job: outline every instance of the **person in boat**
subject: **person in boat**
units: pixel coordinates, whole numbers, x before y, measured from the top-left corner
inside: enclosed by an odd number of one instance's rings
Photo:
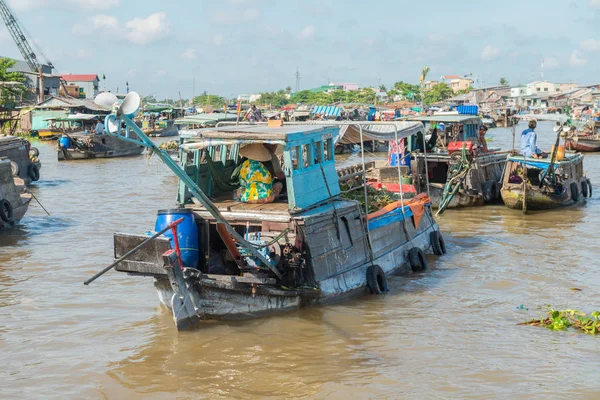
[[[528,128],[522,132],[521,143],[521,152],[524,157],[539,158],[547,158],[548,154],[543,152],[542,150],[537,147],[537,135],[535,131],[537,125],[537,121],[529,121]]]
[[[281,182],[274,182],[273,176],[265,164],[272,161],[272,154],[262,143],[254,143],[243,147],[239,151],[240,156],[246,158],[241,167],[240,172],[240,187],[237,191],[237,196],[242,202],[251,203],[270,203],[276,200],[283,187]]]
[[[257,109],[256,105],[252,105],[250,109],[248,111],[246,115],[246,117],[251,123],[260,122],[262,121],[262,114],[258,108]]]
[[[482,124],[479,129],[479,145],[481,152],[488,152],[487,142],[485,138],[486,132],[487,134],[488,128],[484,125]]]
[[[96,123],[95,132],[97,134],[104,134],[105,129],[104,124],[103,124],[101,119],[99,119],[97,125]]]

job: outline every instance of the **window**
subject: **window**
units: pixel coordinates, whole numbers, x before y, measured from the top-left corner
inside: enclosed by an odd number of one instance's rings
[[[314,159],[312,153],[312,147],[310,144],[309,144],[302,145],[303,166],[305,167],[305,168],[313,165],[314,161]]]
[[[302,154],[301,147],[299,146],[295,146],[292,150],[291,152],[293,168],[294,170],[298,170],[301,166],[302,158]]]
[[[540,87],[536,88],[537,92],[540,92],[542,90],[539,88]]]
[[[544,88],[544,91],[547,92],[548,92],[548,88]]]
[[[314,156],[316,164],[317,163],[321,163],[323,159],[323,142],[319,141],[320,142],[315,142],[315,152]]]
[[[325,140],[324,153],[324,157],[325,161],[332,161],[333,159],[333,152],[334,154],[333,147],[333,138],[329,138]]]

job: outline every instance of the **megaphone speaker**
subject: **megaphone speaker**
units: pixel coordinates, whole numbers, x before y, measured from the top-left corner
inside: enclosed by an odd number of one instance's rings
[[[95,103],[98,105],[108,107],[112,107],[114,103],[118,101],[118,98],[113,93],[105,92],[101,92],[95,99]]]
[[[141,102],[141,99],[138,93],[134,92],[130,92],[125,98],[117,111],[117,115],[126,115],[131,118],[133,118],[139,110]]]

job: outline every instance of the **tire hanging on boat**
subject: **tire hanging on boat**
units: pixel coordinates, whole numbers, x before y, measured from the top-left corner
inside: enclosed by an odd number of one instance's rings
[[[578,187],[576,182],[572,182],[570,185],[571,197],[574,202],[577,202],[579,199],[579,192]]]
[[[588,185],[586,181],[585,180],[581,182],[581,192],[584,198],[586,198],[589,196]]]
[[[411,268],[413,272],[419,272],[423,271],[427,269],[427,263],[425,259],[424,255],[421,249],[417,247],[413,247],[408,254],[408,258]]]
[[[387,278],[384,272],[379,265],[372,265],[367,268],[366,279],[368,288],[371,294],[375,294],[377,295],[382,294],[388,291],[388,285]]]
[[[35,182],[36,181],[38,181],[40,177],[38,165],[31,163],[28,169],[28,175],[31,180]]]
[[[20,171],[19,165],[15,162],[14,161],[10,161],[12,175],[13,177],[17,177],[19,175]]]
[[[5,222],[9,223],[13,222],[13,208],[9,201],[5,199],[1,199],[3,200],[0,200],[0,219]]]
[[[435,254],[440,256],[446,254],[446,251],[445,242],[442,235],[439,231],[432,231],[430,234],[430,241],[434,254]]]
[[[484,183],[482,190],[482,194],[485,202],[487,203],[491,203],[496,201],[498,196],[496,195],[498,194],[497,187],[497,182],[493,180],[489,180]]]
[[[588,179],[586,179],[586,181],[588,189],[588,193],[590,198],[592,197],[593,188],[592,187],[591,181]]]

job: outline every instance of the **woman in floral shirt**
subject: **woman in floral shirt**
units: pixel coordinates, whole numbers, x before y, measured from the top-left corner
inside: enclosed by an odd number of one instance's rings
[[[253,203],[269,203],[274,201],[282,190],[281,182],[273,183],[273,176],[263,162],[271,161],[271,154],[263,144],[256,143],[244,146],[240,150],[240,156],[247,158],[242,165],[240,172],[240,188],[237,192],[237,196],[242,202]]]

